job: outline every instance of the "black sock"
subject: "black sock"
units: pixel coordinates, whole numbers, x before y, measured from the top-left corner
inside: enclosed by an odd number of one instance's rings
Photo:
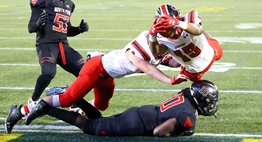
[[[32,100],[35,101],[38,99],[39,99],[39,98],[45,89],[50,83],[53,78],[54,77],[44,75],[40,75],[37,80],[36,83],[34,92],[32,96]]]
[[[100,111],[98,110],[93,106],[85,100],[83,99],[80,100],[75,103],[78,107],[82,109],[88,117],[88,118],[95,119],[100,118],[102,115]]]
[[[45,106],[44,106],[43,110],[44,114],[47,114],[51,116],[60,119],[58,120],[63,120],[63,121],[68,123],[72,125],[76,125],[76,121],[78,117],[80,114],[76,112],[71,112],[61,109],[47,105]]]

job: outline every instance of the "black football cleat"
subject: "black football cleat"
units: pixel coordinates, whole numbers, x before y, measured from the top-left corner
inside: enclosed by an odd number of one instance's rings
[[[45,106],[47,105],[45,101],[44,100],[40,100],[36,105],[35,109],[32,110],[27,116],[25,120],[25,124],[28,125],[35,119],[38,117],[43,116],[44,114],[43,110],[44,106]]]
[[[10,108],[8,116],[5,121],[5,129],[7,133],[11,133],[12,130],[14,125],[20,120],[23,119],[21,118],[25,116],[22,114],[21,114],[20,110],[22,106],[23,105],[18,106],[16,105],[12,105]]]

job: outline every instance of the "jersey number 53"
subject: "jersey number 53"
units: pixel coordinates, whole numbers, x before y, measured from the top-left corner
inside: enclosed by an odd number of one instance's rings
[[[67,23],[69,22],[70,18],[69,16],[61,15],[63,14],[56,13],[55,20],[54,18],[54,23],[58,24],[58,26],[53,25],[53,29],[52,27],[53,30],[58,32],[67,33],[67,29],[68,25]]]

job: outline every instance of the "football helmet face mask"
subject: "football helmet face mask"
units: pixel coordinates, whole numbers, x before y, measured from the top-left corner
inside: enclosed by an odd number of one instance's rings
[[[191,94],[197,106],[197,107],[199,114],[206,116],[210,116],[214,115],[216,118],[216,113],[218,109],[218,104],[217,106],[219,99],[219,93],[218,89],[216,85],[210,81],[206,80],[201,80],[193,82],[190,88],[191,92]]]
[[[173,6],[168,4],[163,4],[165,5],[161,5],[157,10],[155,14],[155,18],[158,18],[162,16],[167,15],[171,16],[180,20],[181,19],[181,15],[180,10]]]

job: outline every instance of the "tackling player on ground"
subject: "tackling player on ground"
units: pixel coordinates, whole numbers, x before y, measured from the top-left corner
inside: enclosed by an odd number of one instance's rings
[[[139,107],[132,107],[128,109],[122,113],[107,117],[96,119],[89,119],[75,112],[71,112],[58,108],[52,107],[47,103],[43,100],[39,101],[36,108],[29,114],[26,123],[30,124],[31,121],[40,116],[46,114],[55,117],[68,123],[76,126],[81,129],[84,133],[92,135],[107,136],[158,136],[162,137],[177,136],[189,136],[194,134],[196,122],[199,115],[208,116],[215,116],[218,109],[219,93],[217,88],[215,84],[210,81],[206,80],[201,80],[192,83],[191,86],[182,90],[177,94],[161,103],[159,106],[151,105],[146,105]]]

